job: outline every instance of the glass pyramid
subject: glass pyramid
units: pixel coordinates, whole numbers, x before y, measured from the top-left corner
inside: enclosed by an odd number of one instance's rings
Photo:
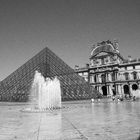
[[[43,76],[46,77],[54,78],[56,75],[60,81],[61,85],[62,95],[62,101],[69,100],[89,99],[97,93],[98,92],[93,89],[91,89],[90,85],[81,77],[77,74],[76,74],[74,70],[70,67],[62,60],[48,48],[46,47],[40,52],[20,67],[6,78],[0,83],[0,101],[17,101],[21,102],[28,101],[29,99],[31,86],[33,81],[34,75],[36,70],[42,73]]]

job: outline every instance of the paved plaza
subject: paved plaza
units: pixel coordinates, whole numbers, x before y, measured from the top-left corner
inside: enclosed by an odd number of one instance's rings
[[[60,110],[52,111],[48,111],[45,113],[36,113],[22,112],[21,110],[24,108],[28,108],[30,104],[20,103],[0,103],[0,140],[136,140],[140,133],[140,101],[132,102],[128,101],[120,102],[116,103],[108,100],[101,100],[100,102],[92,103],[89,101],[83,101],[63,102],[62,106],[64,107]]]

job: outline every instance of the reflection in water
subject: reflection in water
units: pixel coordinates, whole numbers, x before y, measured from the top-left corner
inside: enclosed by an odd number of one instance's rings
[[[87,138],[92,139],[116,139],[123,140],[127,138],[134,139],[138,137],[140,128],[140,102],[121,102],[117,103],[113,102],[100,102],[92,104],[88,102],[79,101],[78,103],[72,102],[65,103],[62,105],[67,107],[60,110],[49,111],[42,113],[37,113],[29,112],[31,113],[23,112],[18,111],[24,106],[19,105],[11,106],[0,106],[1,113],[0,116],[1,125],[0,130],[1,134],[0,139],[5,139],[32,140],[46,140],[53,139],[51,140],[74,139],[80,139],[81,135]],[[62,116],[61,114],[62,111]]]
[[[46,113],[23,113],[20,121],[23,123],[20,127],[16,132],[17,138],[20,139],[27,139],[36,140],[34,139],[42,140],[46,140],[53,139],[51,140],[61,139],[62,131],[62,125],[61,118],[62,120],[61,114],[61,110],[56,110],[58,111],[49,111]]]
[[[62,125],[61,118],[62,120],[61,111],[57,111],[56,113],[56,111],[52,111],[49,117],[48,114],[44,113],[41,114],[41,120],[40,127],[39,138],[42,139],[61,139],[62,131],[61,129]]]
[[[138,137],[140,128],[140,109],[139,111],[140,106],[140,102],[120,102],[118,103],[112,102],[108,103],[99,103],[101,104],[96,103],[92,104],[91,107],[91,114],[92,118],[91,119],[91,128],[96,128],[96,130],[95,130],[97,134],[106,135],[110,136],[111,137],[107,139],[118,139],[122,140],[126,138],[131,138],[133,139]]]
[[[133,115],[139,114],[140,115],[139,109],[140,105],[140,102],[115,102],[117,103],[113,102],[109,102],[104,103],[92,103],[91,106],[92,119],[97,119],[95,120],[100,122],[102,121],[107,122],[107,120],[110,121],[124,120],[126,119],[125,117],[127,116],[127,119]]]

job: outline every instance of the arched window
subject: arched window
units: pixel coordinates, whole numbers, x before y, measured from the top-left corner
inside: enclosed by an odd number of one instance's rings
[[[128,85],[125,85],[123,86],[124,90],[124,94],[130,94],[130,90]]]
[[[137,90],[138,89],[138,85],[137,84],[133,84],[132,87],[133,90]]]

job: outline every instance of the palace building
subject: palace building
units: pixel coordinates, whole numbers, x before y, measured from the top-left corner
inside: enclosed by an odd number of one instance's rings
[[[100,43],[97,43],[97,45],[93,46],[90,56],[90,63],[85,66],[86,67],[80,68],[77,65],[75,68],[75,72],[79,74],[81,76],[94,88],[98,91],[104,96],[119,95],[130,95],[130,96],[140,88],[140,59],[131,59],[131,57],[128,58],[130,59],[125,59],[120,53],[118,49],[119,46],[117,41],[112,42],[108,40],[109,41],[104,41]]]

